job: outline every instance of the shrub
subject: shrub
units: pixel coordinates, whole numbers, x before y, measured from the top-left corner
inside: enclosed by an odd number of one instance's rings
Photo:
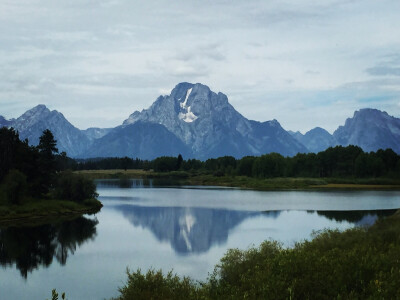
[[[92,180],[90,180],[80,175],[75,174],[70,171],[66,171],[59,174],[57,180],[54,192],[54,196],[58,199],[69,200],[77,202],[82,202],[86,199],[96,198],[98,195],[96,192],[96,187]]]
[[[171,271],[165,276],[160,269],[160,271],[149,270],[146,274],[142,274],[140,268],[138,271],[130,273],[127,269],[128,280],[125,286],[119,288],[120,296],[113,300],[143,299],[152,299],[154,300],[159,299],[165,300],[172,299],[176,300],[183,299],[198,299],[198,289],[189,278],[185,277],[182,279],[176,275],[173,275]]]

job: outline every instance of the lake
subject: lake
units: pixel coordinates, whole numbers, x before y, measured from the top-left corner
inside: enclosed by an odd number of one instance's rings
[[[125,268],[146,270],[150,268],[169,270],[201,280],[205,279],[214,266],[229,248],[245,249],[268,239],[278,240],[289,248],[296,242],[311,238],[312,232],[328,228],[337,228],[342,230],[356,226],[367,226],[372,224],[381,216],[393,214],[400,206],[400,191],[287,191],[265,192],[225,188],[184,186],[176,187],[156,187],[152,181],[134,180],[127,181],[102,180],[97,182],[99,198],[104,205],[100,213],[57,224],[51,224],[28,228],[9,228],[0,230],[0,299],[50,299],[52,289],[67,293],[68,299],[104,299],[117,295],[117,289],[126,279]]]

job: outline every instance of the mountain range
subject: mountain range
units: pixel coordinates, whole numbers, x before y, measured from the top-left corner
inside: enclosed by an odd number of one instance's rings
[[[49,129],[53,132],[60,151],[65,151],[69,156],[77,158],[106,157],[120,157],[125,156],[144,159],[152,159],[159,156],[176,156],[181,153],[185,158],[204,159],[229,155],[239,158],[245,156],[276,152],[286,156],[292,156],[298,153],[317,152],[322,151],[331,146],[342,145],[358,145],[365,151],[375,151],[379,149],[392,148],[395,152],[400,153],[400,120],[376,109],[367,108],[359,110],[332,134],[321,128],[317,127],[304,134],[283,129],[277,120],[262,122],[249,120],[236,111],[225,94],[213,92],[206,86],[199,83],[193,84],[184,82],[177,85],[169,95],[161,96],[147,109],[133,112],[121,125],[114,128],[90,128],[82,131],[74,126],[58,111],[50,111],[45,105],[39,105],[29,110],[16,119],[7,120],[0,115],[0,127],[12,127],[18,130],[21,139],[28,139],[30,144],[37,145],[43,130]]]

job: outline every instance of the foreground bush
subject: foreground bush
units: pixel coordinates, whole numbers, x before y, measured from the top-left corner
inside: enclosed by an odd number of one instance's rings
[[[121,295],[113,300],[135,299],[172,300],[200,299],[198,296],[198,289],[193,282],[193,281],[186,277],[182,279],[171,272],[165,275],[160,271],[149,270],[146,274],[142,274],[140,270],[130,273],[128,269],[127,273],[128,275],[128,280],[126,285],[118,290]]]
[[[121,288],[119,300],[132,299],[400,299],[400,212],[395,215],[379,222],[370,228],[356,228],[341,232],[334,230],[328,230],[316,234],[313,240],[296,244],[294,248],[286,249],[276,242],[266,241],[258,247],[242,251],[237,249],[229,250],[206,282],[196,283],[187,278],[180,278],[169,273],[166,277],[160,272],[149,271],[145,276],[139,272],[128,274],[128,281],[125,287]]]

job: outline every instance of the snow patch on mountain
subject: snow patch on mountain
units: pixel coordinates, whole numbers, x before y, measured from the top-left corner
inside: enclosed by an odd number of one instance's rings
[[[178,117],[185,122],[190,123],[194,121],[198,118],[191,110],[191,106],[187,106],[187,102],[189,97],[191,93],[193,88],[189,88],[187,91],[186,96],[184,102],[180,103],[180,107],[185,111],[183,112],[179,112]],[[177,99],[180,100],[181,98]]]

